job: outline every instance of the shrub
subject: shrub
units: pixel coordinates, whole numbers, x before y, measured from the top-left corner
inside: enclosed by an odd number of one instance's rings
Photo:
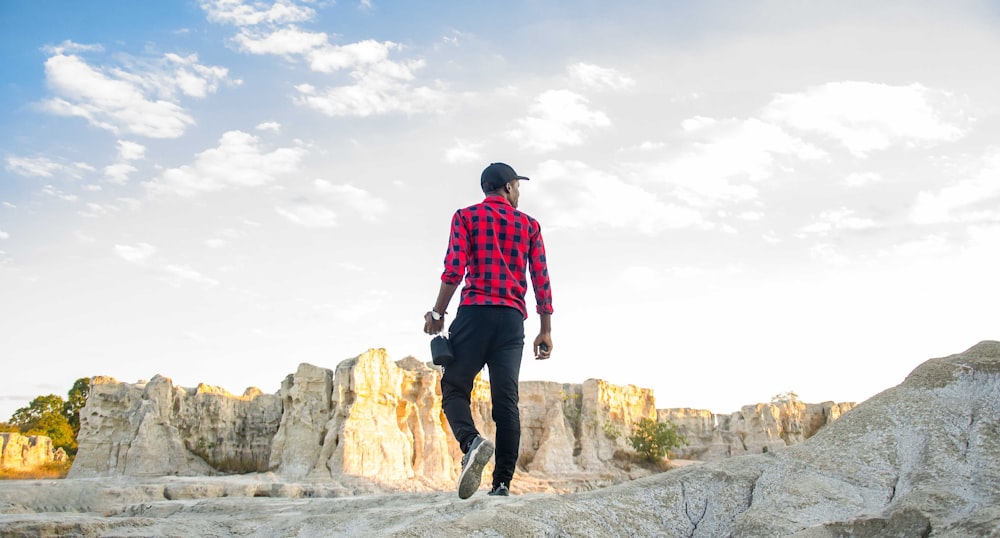
[[[636,422],[633,432],[627,438],[629,445],[641,456],[650,461],[658,461],[663,459],[671,449],[689,444],[686,438],[679,434],[677,426],[671,422],[660,422],[646,417]]]

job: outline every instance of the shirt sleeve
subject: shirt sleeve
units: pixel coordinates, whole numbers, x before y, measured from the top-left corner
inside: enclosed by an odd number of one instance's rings
[[[468,259],[469,245],[468,231],[463,222],[460,212],[457,211],[453,216],[447,250],[444,260],[444,270],[441,277],[442,283],[459,286],[464,276]]]
[[[536,313],[541,314],[553,314],[552,294],[546,260],[546,255],[540,225],[534,222],[534,232],[531,237],[529,256],[530,274],[536,302]]]

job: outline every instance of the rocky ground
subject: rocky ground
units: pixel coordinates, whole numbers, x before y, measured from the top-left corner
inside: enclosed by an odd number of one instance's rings
[[[529,493],[494,499],[482,492],[463,502],[452,492],[387,492],[365,482],[288,483],[268,474],[225,478],[94,478],[12,483],[0,488],[0,536],[409,536],[704,536],[882,537],[887,536],[1000,537],[1000,342],[986,341],[963,353],[925,362],[901,384],[866,401],[806,441],[783,450],[690,466],[594,490],[571,493]],[[541,482],[524,481],[528,490]]]

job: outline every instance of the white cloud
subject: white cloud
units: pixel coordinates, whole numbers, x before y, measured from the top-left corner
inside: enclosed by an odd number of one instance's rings
[[[667,229],[710,227],[696,210],[660,200],[656,195],[638,186],[627,183],[618,177],[590,167],[579,161],[546,161],[541,164],[533,174],[547,179],[535,185],[522,187],[525,197],[531,196],[533,206],[542,207],[546,215],[545,219],[546,225],[568,228],[583,228],[604,227],[632,229],[645,234],[654,234]],[[538,195],[526,191],[538,188]]]
[[[549,151],[565,146],[575,146],[583,143],[586,131],[611,125],[610,119],[602,112],[589,108],[589,101],[582,95],[566,90],[549,90],[539,95],[529,108],[529,115],[517,121],[517,127],[507,132],[507,136],[518,143],[524,148],[539,152]]]
[[[77,212],[82,216],[90,218],[95,218],[104,216],[110,214],[120,212],[124,210],[135,210],[139,208],[141,204],[139,201],[131,198],[117,198],[114,203],[104,203],[102,204],[91,202],[86,203],[83,210]]]
[[[41,102],[42,109],[57,115],[81,117],[97,127],[117,133],[122,131],[152,138],[177,138],[195,121],[177,102],[177,93],[199,98],[216,91],[220,83],[229,82],[227,69],[198,64],[196,55],[185,57],[170,53],[158,60],[133,67],[131,71],[116,67],[95,69],[77,55],[55,54],[45,62],[46,79],[49,87],[56,96]]]
[[[190,282],[202,285],[206,287],[214,287],[220,283],[216,280],[206,276],[187,265],[167,265],[164,269],[170,277],[169,280],[174,286],[179,286],[186,282]]]
[[[255,128],[256,130],[263,131],[280,132],[281,128],[281,124],[277,122],[271,121],[273,122],[265,122],[258,124]]]
[[[295,103],[318,111],[331,117],[364,117],[397,113],[410,114],[433,113],[442,111],[447,105],[447,95],[442,91],[427,87],[413,87],[391,76],[372,71],[364,72],[357,71],[351,74],[357,83],[353,85],[332,87],[320,92],[308,85],[301,85],[296,87],[302,94],[295,99]]]
[[[423,62],[416,60],[405,64],[389,60],[389,54],[394,50],[401,50],[403,46],[390,41],[380,42],[373,40],[365,40],[341,46],[328,44],[311,52],[310,57],[310,66],[315,71],[326,73],[330,73],[346,69],[352,69],[369,66],[372,70],[394,78],[409,80],[413,78],[413,70],[423,66]]]
[[[851,264],[850,259],[843,254],[833,245],[826,243],[822,243],[812,246],[809,251],[812,258],[820,262],[836,266],[845,266]]]
[[[119,184],[123,184],[127,182],[129,175],[137,171],[136,167],[130,164],[131,161],[142,160],[145,156],[145,146],[134,142],[123,140],[117,140],[119,158],[119,162],[109,165],[104,168],[104,175],[109,181]]]
[[[821,212],[817,221],[804,227],[801,231],[808,234],[819,234],[824,235],[832,231],[847,230],[861,230],[877,226],[874,220],[856,216],[854,210],[842,206],[840,209]]]
[[[44,157],[27,158],[27,157],[8,156],[5,160],[5,168],[9,171],[25,177],[44,177],[48,178],[55,177],[59,179],[78,179],[87,173],[96,171],[93,167],[85,163],[79,162],[66,164]]]
[[[956,140],[964,135],[966,129],[961,126],[966,121],[961,113],[959,99],[947,92],[930,89],[918,84],[898,86],[866,82],[847,81],[829,83],[811,88],[800,93],[778,95],[765,108],[763,117],[770,121],[780,122],[798,129],[817,132],[835,139],[856,155],[862,157],[872,151],[885,149],[899,142],[940,142]]]
[[[305,203],[299,203],[290,208],[275,207],[277,213],[294,223],[309,228],[327,228],[336,226],[336,213],[332,210],[323,206]]]
[[[207,192],[214,192],[233,187],[253,187],[275,182],[279,176],[296,171],[305,152],[303,148],[281,148],[268,152],[264,150],[256,137],[241,131],[228,131],[221,136],[218,147],[206,150],[196,155],[193,164],[167,170],[158,178],[146,184],[151,191],[157,193],[163,192],[186,196]]]
[[[98,44],[92,45],[75,43],[66,39],[63,43],[55,46],[48,46],[42,47],[42,51],[50,55],[59,55],[68,53],[91,52],[101,52],[104,50],[102,46]]]
[[[104,174],[107,179],[114,183],[123,184],[127,181],[130,174],[137,171],[137,168],[125,162],[121,162],[110,165],[104,168]]]
[[[946,235],[940,234],[936,234],[917,240],[904,242],[882,250],[878,253],[879,257],[885,258],[888,257],[894,258],[898,257],[911,258],[938,258],[950,254],[953,250]]]
[[[482,150],[485,144],[474,142],[467,142],[460,140],[455,140],[455,145],[445,151],[445,161],[450,164],[462,164],[483,161]]]
[[[292,26],[266,32],[243,30],[233,38],[238,50],[253,54],[269,54],[285,56],[298,55],[305,55],[328,44],[328,38],[325,33],[304,31]]]
[[[200,4],[201,8],[208,13],[208,21],[243,26],[255,25],[265,23],[291,23],[311,20],[315,15],[315,11],[311,8],[286,0],[279,0],[273,3],[257,1],[227,0],[203,0]]]
[[[1000,219],[1000,148],[993,148],[986,155],[979,166],[979,170],[973,177],[959,181],[935,191],[923,191],[919,193],[911,213],[911,220],[919,224],[930,224],[948,222],[967,222]]]
[[[45,185],[41,192],[46,195],[59,199],[71,202],[75,202],[79,199],[77,195],[67,193],[57,188],[52,185]]]
[[[341,185],[334,185],[327,181],[322,179],[314,181],[314,185],[321,194],[327,195],[349,207],[361,215],[365,220],[373,221],[388,211],[388,204],[383,200],[362,189],[349,184]]]
[[[745,211],[736,215],[736,218],[747,221],[759,221],[763,219],[765,215],[761,212],[757,211]]]
[[[822,150],[791,135],[780,127],[754,118],[743,120],[711,120],[707,118],[695,118],[697,125],[693,132],[704,141],[694,141],[682,149],[678,156],[664,162],[636,166],[635,175],[642,181],[660,183],[672,186],[678,198],[695,207],[704,207],[755,199],[759,194],[754,184],[772,176],[781,158],[809,161],[821,159],[827,156]]]
[[[698,131],[718,124],[719,120],[713,118],[701,116],[694,116],[696,117],[689,118],[682,121],[681,126],[684,131],[691,132]]]
[[[146,146],[129,141],[123,140],[118,140],[117,143],[119,150],[119,159],[123,161],[131,161],[144,159]]]
[[[0,230],[0,240],[2,240],[9,239],[10,235],[5,231],[1,229]]]
[[[880,174],[873,172],[856,172],[848,174],[843,181],[850,187],[859,187],[870,184],[884,181],[884,178]]]
[[[166,70],[162,73],[155,69],[149,71],[145,76],[156,75],[153,90],[169,95],[174,86],[184,94],[196,98],[203,98],[210,94],[217,92],[221,84],[225,83],[239,85],[243,82],[238,79],[230,79],[227,68],[216,66],[206,66],[199,63],[196,53],[185,57],[174,54],[165,54],[164,61]]]
[[[571,78],[589,88],[600,89],[624,90],[635,86],[635,80],[627,76],[612,68],[606,68],[591,64],[581,63],[569,65],[568,70]]]
[[[7,170],[22,176],[45,177],[51,177],[57,172],[64,169],[64,165],[43,157],[35,158],[7,157],[5,161],[5,167]]]
[[[294,61],[298,56],[307,61],[312,71],[323,73],[332,73],[346,70],[354,84],[330,87],[320,90],[309,84],[295,85],[300,94],[294,100],[297,104],[312,108],[332,117],[351,116],[363,117],[394,113],[414,114],[439,112],[449,103],[442,89],[414,85],[415,73],[426,65],[423,60],[394,61],[389,58],[391,53],[402,50],[402,45],[389,41],[364,40],[344,45],[331,44],[326,33],[304,31],[293,26],[263,31],[243,31],[233,39],[240,50],[252,54],[276,54]]]
[[[157,252],[157,248],[147,243],[140,243],[137,245],[115,245],[114,249],[117,255],[128,262],[138,264],[144,262]]]

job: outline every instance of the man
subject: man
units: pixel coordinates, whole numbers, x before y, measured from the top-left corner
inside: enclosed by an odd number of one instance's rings
[[[495,451],[496,455],[491,495],[507,496],[518,457],[520,437],[518,381],[524,342],[524,321],[528,316],[525,300],[527,281],[526,274],[530,274],[540,321],[540,330],[532,345],[536,360],[548,359],[553,348],[551,332],[552,297],[540,224],[518,209],[519,182],[530,178],[520,176],[506,163],[492,163],[481,173],[481,186],[486,198],[481,203],[456,211],[452,219],[451,230],[438,297],[432,310],[426,313],[424,332],[438,335],[443,329],[446,310],[460,282],[465,278],[458,313],[449,330],[454,360],[444,367],[441,383],[443,411],[464,454],[458,488],[459,498],[468,498],[480,487],[484,468]],[[493,419],[496,424],[496,444],[481,437],[473,422],[470,401],[474,380],[485,364],[489,369]]]

